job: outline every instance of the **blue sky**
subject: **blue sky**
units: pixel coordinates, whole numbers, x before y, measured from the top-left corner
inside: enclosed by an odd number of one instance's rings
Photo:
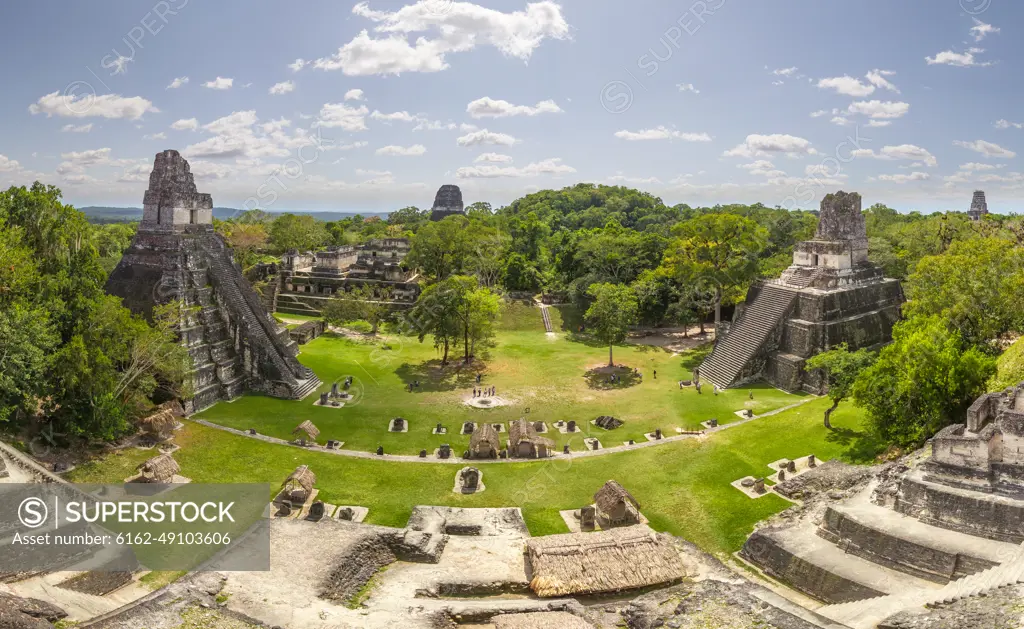
[[[411,204],[427,208],[441,183],[458,183],[466,200],[501,205],[534,190],[586,182],[617,183],[648,190],[674,205],[743,202],[810,208],[836,188],[860,191],[866,204],[882,202],[901,210],[967,209],[974,188],[985,189],[992,211],[1014,212],[1024,195],[1022,83],[1022,3],[981,0],[828,1],[713,0],[670,2],[451,0],[286,3],[254,0],[194,0],[75,2],[40,0],[1,6],[4,94],[0,102],[0,186],[39,179],[60,186],[73,204],[139,206],[155,152],[174,147],[190,158],[201,191],[213,193],[216,206],[384,212]]]

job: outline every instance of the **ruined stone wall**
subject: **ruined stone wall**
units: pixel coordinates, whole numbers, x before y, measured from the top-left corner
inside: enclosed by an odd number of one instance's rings
[[[369,533],[360,540],[350,545],[336,567],[325,579],[320,588],[319,597],[343,604],[355,603],[355,600],[372,577],[379,571],[397,560],[388,543],[386,533]]]
[[[1024,520],[1024,504],[1018,501],[1001,500],[985,495],[973,496],[953,491],[944,491],[918,479],[907,477],[901,482],[894,508],[897,512],[917,518],[926,523],[972,535],[1018,544],[1024,542],[1024,529],[1021,525]]]

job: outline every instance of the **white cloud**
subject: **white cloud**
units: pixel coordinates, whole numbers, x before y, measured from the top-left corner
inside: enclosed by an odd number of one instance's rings
[[[368,145],[368,142],[364,141],[359,141],[347,144],[333,145],[325,147],[328,150],[340,150],[344,151],[351,150],[364,147]]]
[[[68,124],[63,126],[61,130],[62,132],[81,133],[88,133],[92,130],[93,124],[89,122],[88,124],[80,125]]]
[[[980,42],[989,34],[999,33],[1001,29],[990,24],[985,23],[975,17],[973,20],[975,25],[969,30],[974,37],[976,42]]]
[[[832,123],[841,126],[845,126],[851,124],[851,121],[847,118],[843,116],[835,116],[829,121]]]
[[[400,111],[387,114],[374,110],[370,115],[371,119],[384,121],[387,122],[399,121],[404,122],[412,122],[418,119],[416,116],[406,111]]]
[[[461,179],[472,178],[526,177],[531,177],[543,175],[560,175],[574,173],[577,169],[562,163],[561,158],[554,158],[532,163],[520,168],[510,166],[504,167],[489,165],[466,167],[459,168],[456,172],[456,177]]]
[[[42,113],[49,117],[54,115],[73,118],[96,117],[136,120],[149,112],[156,113],[160,110],[153,106],[152,102],[142,97],[123,97],[119,95],[111,94],[96,96],[89,94],[71,94],[62,96],[60,92],[56,91],[42,97],[35,103],[29,106],[29,110],[33,115]]]
[[[251,161],[267,157],[287,157],[304,146],[317,145],[318,140],[312,138],[308,131],[296,128],[289,133],[285,130],[292,124],[286,119],[273,120],[259,125],[255,110],[235,112],[202,126],[203,131],[210,133],[212,137],[186,147],[183,152],[190,159],[197,157],[218,158],[246,158]],[[331,142],[327,140],[322,142],[329,148]]]
[[[847,111],[852,114],[862,114],[874,119],[890,119],[902,117],[909,111],[909,103],[900,102],[872,100],[870,101],[856,101],[849,106]]]
[[[233,78],[224,78],[219,76],[214,80],[209,81],[203,84],[207,88],[219,90],[225,90],[229,89],[233,86],[234,80]]]
[[[269,90],[269,94],[274,95],[280,95],[292,92],[295,88],[294,82],[289,80],[289,81],[280,82],[272,86]]]
[[[5,156],[0,153],[0,171],[11,171],[20,169],[20,163]]]
[[[124,183],[135,183],[148,181],[152,166],[148,163],[144,164],[135,164],[123,170],[117,181]]]
[[[474,163],[488,162],[491,163],[509,163],[513,161],[512,157],[507,155],[490,152],[488,153],[484,153],[478,156],[474,159]]]
[[[1004,168],[1006,164],[989,164],[972,162],[960,165],[959,169],[963,171],[984,171]]]
[[[159,132],[155,134],[148,134],[143,136],[143,140],[165,140],[167,137],[165,132]]]
[[[691,92],[695,94],[699,94],[700,90],[695,88],[693,84],[689,83],[681,83],[676,85],[680,92]]]
[[[288,68],[293,72],[297,72],[303,69],[309,62],[309,61],[299,58],[290,64],[288,64]]]
[[[205,180],[214,180],[225,179],[235,174],[235,169],[228,165],[204,160],[194,160],[190,162],[190,169],[196,179]]]
[[[423,145],[418,144],[406,147],[395,145],[390,145],[379,148],[374,152],[378,155],[393,156],[420,156],[426,153],[426,149]]]
[[[608,181],[618,183],[625,183],[633,185],[649,185],[656,184],[660,185],[662,182],[656,177],[651,176],[646,178],[625,176],[621,174],[621,173],[607,178]]]
[[[711,142],[711,137],[706,133],[698,133],[682,132],[675,130],[669,129],[664,126],[658,126],[660,127],[635,131],[621,130],[614,133],[615,137],[630,141],[662,140],[669,139],[677,139],[689,142]]]
[[[393,12],[372,10],[365,1],[353,6],[353,13],[377,23],[373,31],[383,37],[373,38],[365,29],[331,56],[313,61],[314,67],[325,70],[340,70],[350,76],[398,74],[404,72],[438,72],[448,68],[446,54],[470,51],[480,44],[492,45],[505,55],[528,61],[536,48],[547,38],[564,39],[569,38],[569,27],[562,15],[561,6],[550,0],[529,3],[524,11],[505,13],[468,2],[451,2],[445,5],[445,11],[437,11],[436,0],[421,0]],[[420,33],[411,44],[409,36]]]
[[[784,84],[784,81],[778,80],[777,81],[773,81],[772,84],[774,86],[780,86]]]
[[[788,77],[793,75],[797,72],[798,68],[796,67],[791,67],[787,68],[777,69],[773,71],[772,75],[783,76]]]
[[[563,111],[553,100],[546,100],[539,102],[534,106],[522,105],[516,105],[504,100],[497,100],[487,97],[483,97],[468,103],[466,110],[473,118],[518,116],[520,115],[533,116],[544,113],[559,113]]]
[[[852,157],[857,158],[868,158],[884,160],[901,160],[920,161],[931,167],[937,166],[937,160],[934,155],[924,148],[915,145],[907,144],[901,145],[891,145],[885,146],[877,153],[872,149],[856,149],[851,152]]]
[[[826,110],[818,110],[811,113],[809,117],[816,118],[821,117],[829,114],[830,110]],[[834,109],[830,111],[834,116],[839,113],[839,109]]]
[[[803,154],[814,154],[818,153],[806,139],[786,134],[772,134],[768,135],[752,134],[746,137],[744,142],[727,151],[722,155],[751,158],[757,156],[770,155],[774,153],[783,153],[793,156]]]
[[[983,53],[985,49],[973,47],[964,52],[960,53],[951,50],[941,52],[932,57],[926,57],[926,61],[929,65],[942,64],[960,67],[969,67],[973,66],[980,67],[990,66],[993,62],[979,62],[973,55]]]
[[[347,91],[344,96],[344,100],[354,100],[359,101],[364,100],[364,92],[362,89],[354,88]]]
[[[892,124],[892,120],[884,120],[872,119],[868,121],[867,126],[872,127],[886,127]]]
[[[339,127],[346,131],[361,131],[366,130],[365,117],[369,112],[365,106],[351,107],[343,103],[326,103],[320,111],[318,124],[322,127]]]
[[[884,77],[895,75],[895,72],[886,70],[874,69],[866,74],[867,80],[874,86],[880,89],[886,89],[898,93],[900,92],[896,86]]]
[[[171,128],[174,130],[197,130],[199,126],[198,120],[194,117],[189,119],[180,119],[171,124]]]
[[[832,89],[841,94],[856,97],[861,97],[869,95],[875,91],[875,86],[870,84],[865,84],[856,78],[845,75],[840,77],[825,78],[818,81],[817,86],[822,89]]]
[[[916,171],[909,174],[896,174],[892,175],[886,174],[878,175],[877,179],[881,181],[886,181],[894,183],[901,184],[913,181],[922,181],[930,179],[930,174]]]
[[[172,82],[164,89],[175,89],[179,88],[184,85],[189,83],[189,76],[184,76],[182,77],[178,77],[172,80]]]
[[[481,130],[472,131],[458,138],[457,145],[467,147],[481,145],[499,145],[510,146],[514,144],[518,141],[515,137],[507,134],[492,132],[486,129]]]
[[[452,122],[444,123],[440,121],[433,121],[425,119],[420,119],[417,125],[413,129],[414,132],[423,131],[450,130],[455,130],[459,126]]]
[[[1024,123],[1014,122],[1010,122],[1004,119],[1000,119],[995,123],[995,127],[999,129],[1007,129],[1012,127],[1018,129],[1024,129]]]
[[[757,160],[750,163],[737,165],[738,168],[748,170],[753,175],[769,177],[776,177],[785,176],[786,172],[776,169],[772,161],[764,160]]]
[[[962,141],[953,141],[954,145],[972,150],[981,154],[987,157],[992,157],[1011,158],[1016,156],[1015,152],[990,142],[982,140],[977,140],[972,142]]]

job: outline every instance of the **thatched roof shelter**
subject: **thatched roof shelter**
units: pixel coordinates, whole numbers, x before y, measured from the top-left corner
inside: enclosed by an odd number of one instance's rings
[[[315,475],[308,465],[301,465],[295,469],[282,485],[282,489],[290,493],[296,490],[303,490],[308,494],[312,489],[316,481]]]
[[[537,612],[501,614],[493,617],[492,621],[496,629],[594,629],[593,625],[579,617],[567,612],[557,611],[559,612]]]
[[[141,478],[144,482],[161,483],[170,483],[173,479],[180,471],[180,467],[170,454],[161,454],[146,461],[139,465],[137,469],[141,472]]]
[[[320,433],[319,429],[309,420],[305,420],[292,432],[293,435],[301,432],[305,433],[311,441],[315,441]]]
[[[177,425],[178,421],[172,410],[168,408],[161,408],[154,413],[140,420],[138,424],[141,430],[150,435],[163,438],[169,436]]]
[[[515,446],[524,441],[536,444],[543,444],[551,448],[555,443],[550,439],[539,436],[532,423],[524,419],[520,419],[511,422],[509,427],[510,443]]]
[[[530,587],[539,596],[546,597],[616,592],[674,582],[684,577],[684,568],[670,536],[656,533],[644,524],[596,532],[553,535],[529,539],[527,543],[527,555],[531,576]]]
[[[631,504],[638,512],[640,509],[640,505],[630,493],[615,480],[609,480],[605,484],[594,496],[595,503],[600,511],[607,513],[614,511],[622,505]]]
[[[498,432],[492,424],[481,423],[472,434],[470,441],[470,446],[469,453],[471,458],[496,458],[498,452],[501,446]]]

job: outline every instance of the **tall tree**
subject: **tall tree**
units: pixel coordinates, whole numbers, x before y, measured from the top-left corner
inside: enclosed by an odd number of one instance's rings
[[[897,324],[893,330],[893,342],[881,350],[878,360],[863,371],[854,384],[853,395],[858,405],[864,407],[877,433],[889,443],[907,447],[918,445],[947,425],[964,420],[968,408],[985,389],[986,382],[995,372],[995,360],[965,342],[958,330],[950,330],[944,320],[936,316],[910,318]]]
[[[325,223],[307,215],[297,215],[286,213],[276,218],[270,226],[269,239],[271,247],[275,253],[283,253],[292,249],[303,251],[314,250],[323,246],[329,242],[331,237]]]
[[[585,313],[585,318],[592,333],[596,338],[609,346],[609,366],[614,366],[613,355],[613,346],[625,340],[629,327],[637,321],[639,310],[636,293],[628,286],[604,283],[591,286],[588,293],[594,301]]]
[[[376,287],[367,284],[363,284],[348,291],[337,293],[327,302],[322,310],[323,317],[330,325],[342,325],[349,322],[361,320],[367,321],[371,326],[371,334],[376,334],[380,324],[387,316],[391,308],[389,303],[392,299],[393,291],[390,287],[381,285]]]
[[[842,401],[852,395],[853,385],[862,371],[874,363],[877,355],[863,348],[851,353],[845,343],[839,346],[811,357],[806,363],[806,368],[810,370],[820,369],[828,387],[828,395],[833,403],[824,413],[824,427],[831,430],[830,417]]]
[[[426,275],[438,281],[443,280],[452,275],[464,272],[471,264],[471,258],[475,250],[469,218],[459,215],[454,215],[435,222],[428,222],[421,227],[413,240],[411,249],[406,259],[407,263],[422,270]]]
[[[673,276],[683,283],[693,283],[706,285],[713,291],[716,335],[719,331],[721,319],[721,307],[724,297],[737,298],[740,289],[744,287],[756,276],[758,265],[758,256],[765,247],[767,233],[752,220],[739,215],[723,213],[712,213],[703,215],[680,224],[672,231],[677,238],[668,246],[663,264]]]

